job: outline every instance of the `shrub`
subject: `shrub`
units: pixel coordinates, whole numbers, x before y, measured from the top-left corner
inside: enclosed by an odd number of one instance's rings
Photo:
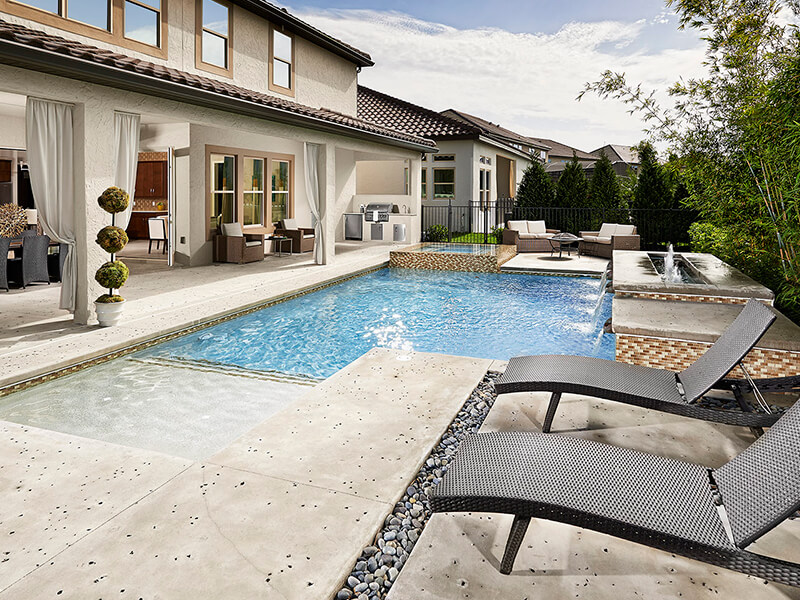
[[[427,241],[432,242],[446,242],[449,237],[449,231],[447,227],[443,225],[433,225],[426,230],[426,237]]]
[[[110,290],[117,289],[123,286],[129,275],[129,269],[123,262],[118,261],[104,263],[97,271],[95,275],[95,279],[101,286]]]
[[[96,303],[117,303],[122,302],[126,299],[119,295],[115,295],[103,294],[96,299]]]
[[[499,226],[494,226],[491,228],[491,232],[489,237],[494,239],[494,243],[498,244],[502,244],[504,231],[505,227],[501,225]]]
[[[129,241],[126,232],[122,228],[114,226],[107,226],[100,230],[97,236],[96,243],[104,250],[109,253],[113,254],[122,250]]]
[[[710,253],[722,258],[727,241],[727,236],[725,231],[717,226],[707,222],[695,222],[688,229],[691,242],[692,252]]]
[[[516,198],[516,202],[517,206],[531,207],[546,207],[553,206],[555,200],[556,188],[552,178],[546,171],[544,165],[535,159],[525,171],[521,182],[518,187]]]
[[[128,194],[123,190],[117,187],[112,186],[105,190],[98,198],[98,203],[100,207],[107,212],[114,214],[122,212],[128,207],[130,199]]]

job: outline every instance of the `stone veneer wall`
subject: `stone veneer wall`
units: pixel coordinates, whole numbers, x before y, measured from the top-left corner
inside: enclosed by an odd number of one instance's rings
[[[516,247],[509,245],[496,245],[496,255],[483,255],[459,253],[420,252],[414,250],[423,246],[419,245],[405,250],[390,252],[389,266],[397,268],[475,272],[495,273],[500,272],[500,266],[516,255]]]
[[[700,357],[712,345],[708,343],[623,334],[616,334],[616,360],[633,364],[676,371],[683,370]],[[800,375],[800,353],[773,349],[753,348],[744,360],[748,371],[753,377],[766,378]],[[742,377],[742,372],[738,368],[730,372],[730,377]]]
[[[620,291],[615,293],[615,297],[624,298],[645,299],[671,301],[698,302],[707,303],[734,304],[741,305],[746,304],[749,298],[728,297],[722,296],[699,295],[677,294],[646,292],[640,292]],[[775,302],[765,299],[758,299],[771,306]]]

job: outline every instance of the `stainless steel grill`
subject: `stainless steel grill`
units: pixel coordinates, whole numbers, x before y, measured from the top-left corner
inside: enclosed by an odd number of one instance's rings
[[[364,214],[364,219],[368,222],[381,223],[389,221],[389,214],[391,213],[393,206],[391,203],[371,203],[366,206]]]

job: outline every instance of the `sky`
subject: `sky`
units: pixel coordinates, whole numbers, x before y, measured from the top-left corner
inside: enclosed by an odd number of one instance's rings
[[[657,91],[657,98],[670,105],[666,90],[677,79],[701,76],[704,47],[696,31],[679,31],[677,19],[661,0],[629,0],[545,2],[538,0],[439,0],[395,2],[354,0],[291,0],[283,5],[293,14],[332,35],[370,54],[376,64],[360,72],[359,83],[437,111],[452,108],[479,116],[527,136],[553,139],[589,152],[606,144],[634,144],[643,139],[641,120],[620,103],[587,95],[579,103],[576,98],[587,82],[597,80],[605,69],[626,73],[630,83],[641,83],[644,89]]]

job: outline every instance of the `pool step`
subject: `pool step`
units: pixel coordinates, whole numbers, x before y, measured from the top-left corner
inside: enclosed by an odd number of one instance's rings
[[[325,379],[298,374],[287,373],[274,370],[259,370],[249,369],[233,365],[198,359],[172,358],[163,357],[137,358],[130,357],[125,360],[144,364],[167,367],[188,369],[219,374],[283,383],[313,387]]]

